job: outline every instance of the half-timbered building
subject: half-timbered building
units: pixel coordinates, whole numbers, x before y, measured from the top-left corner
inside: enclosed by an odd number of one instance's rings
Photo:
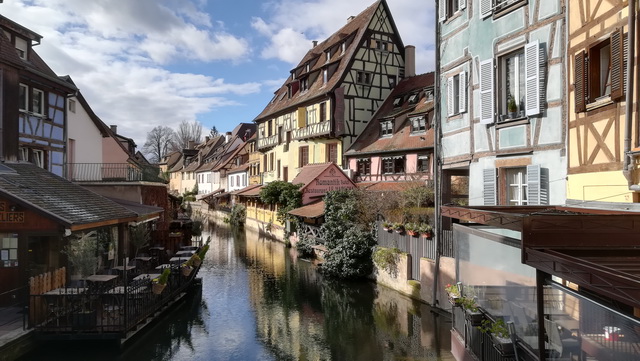
[[[414,68],[405,71],[405,49],[385,0],[379,0],[355,17],[349,17],[347,24],[321,43],[313,42],[313,46],[291,72],[286,81],[259,115],[254,120],[258,126],[257,148],[264,154],[262,162],[264,167],[263,179],[265,183],[275,180],[289,180],[294,178],[306,164],[332,162],[342,166],[342,154],[365,127],[371,115],[382,103],[393,88],[405,74],[413,76]],[[414,58],[414,47],[408,47],[410,59]],[[413,65],[413,60],[407,62]]]

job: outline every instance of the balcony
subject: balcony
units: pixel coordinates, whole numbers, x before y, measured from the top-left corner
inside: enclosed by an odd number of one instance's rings
[[[331,129],[331,122],[327,121],[318,123],[312,124],[305,127],[293,130],[293,139],[297,140],[330,135]]]
[[[262,149],[270,147],[272,147],[278,144],[278,134],[267,137],[259,137],[258,140],[258,149]]]
[[[158,167],[154,166],[139,166],[127,163],[66,163],[64,173],[67,179],[73,182],[137,182],[141,181],[166,183],[167,181],[161,177],[161,173]]]

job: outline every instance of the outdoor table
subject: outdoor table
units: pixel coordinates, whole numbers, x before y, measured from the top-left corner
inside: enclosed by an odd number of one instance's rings
[[[176,252],[176,254],[174,255],[178,256],[189,255],[189,256],[195,253],[195,250],[183,250]]]
[[[135,266],[131,266],[127,265],[127,266],[117,266],[111,268],[120,272],[123,272],[125,269],[125,267],[126,267],[127,272],[128,271],[134,270],[137,267]]]
[[[135,257],[136,260],[139,260],[143,262],[148,262],[152,260],[152,257],[144,256],[140,256],[142,257]]]
[[[185,262],[191,258],[189,257],[173,257],[168,261],[171,263],[178,263]]]
[[[116,275],[91,275],[86,278],[87,281],[94,282],[107,282],[115,280],[118,276]]]
[[[166,268],[170,268],[171,266],[171,264],[162,264],[154,268],[157,270],[162,270]]]
[[[144,273],[135,277],[134,280],[148,279],[152,280],[159,277],[160,275],[161,274],[153,273]]]

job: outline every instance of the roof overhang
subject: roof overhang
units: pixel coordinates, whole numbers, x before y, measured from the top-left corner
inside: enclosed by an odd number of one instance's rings
[[[321,201],[314,203],[294,209],[288,212],[288,214],[300,217],[309,218],[318,218],[324,215],[324,211],[325,205],[324,201]]]
[[[465,207],[447,205],[441,207],[443,216],[457,219],[521,232],[522,262],[544,272],[554,275],[635,307],[640,307],[640,212],[629,212],[625,211],[559,206],[524,206],[520,207],[490,206]]]

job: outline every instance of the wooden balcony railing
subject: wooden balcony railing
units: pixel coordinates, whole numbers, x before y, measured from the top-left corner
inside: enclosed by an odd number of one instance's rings
[[[305,127],[293,130],[293,139],[304,139],[313,137],[329,135],[331,130],[331,122],[328,121],[324,121],[319,123],[311,124]]]
[[[262,148],[272,147],[278,144],[278,134],[267,137],[259,137],[258,140],[257,145],[258,143],[258,149],[264,149]]]

